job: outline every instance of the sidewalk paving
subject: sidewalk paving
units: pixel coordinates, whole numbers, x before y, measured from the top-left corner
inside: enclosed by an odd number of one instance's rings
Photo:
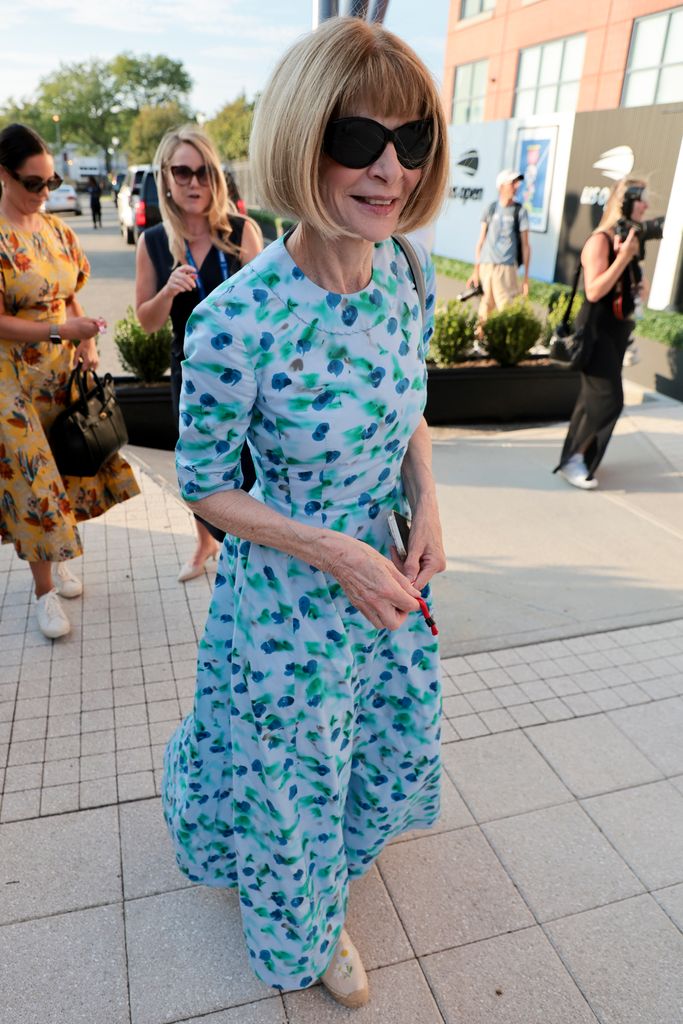
[[[68,604],[74,632],[60,642],[45,641],[33,622],[28,571],[6,546],[0,550],[0,1015],[3,1024],[200,1024],[321,1024],[351,1019],[366,1024],[682,1024],[683,1011],[683,405],[654,401],[628,407],[611,450],[603,491],[576,494],[549,473],[563,425],[512,431],[435,431],[437,466],[450,568],[435,589],[444,642],[444,793],[442,818],[429,833],[412,833],[391,844],[366,877],[352,885],[349,927],[370,971],[372,1002],[361,1011],[343,1011],[318,988],[279,996],[255,979],[248,965],[235,894],[192,886],[176,870],[157,799],[164,743],[193,700],[195,650],[211,593],[209,575],[180,587],[174,578],[192,545],[193,521],[165,479],[169,459],[134,450],[143,494],[84,526],[86,597]]]

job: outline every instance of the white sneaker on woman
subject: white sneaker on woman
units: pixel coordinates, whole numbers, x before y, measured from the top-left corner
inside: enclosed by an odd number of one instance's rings
[[[359,954],[356,948],[351,941],[345,929],[343,929],[330,964],[320,980],[333,998],[338,1002],[348,1008],[357,1008],[366,1004],[369,998],[368,979]]]
[[[36,600],[36,614],[39,627],[44,636],[50,639],[55,639],[67,635],[71,629],[71,624],[63,609],[56,590],[54,588]]]
[[[68,567],[68,562],[59,562],[53,571],[56,577],[55,584],[55,588],[59,596],[69,599],[81,596],[83,592],[83,584],[77,577],[72,574]]]
[[[565,464],[561,466],[559,471],[564,478],[572,485],[578,488],[588,490],[596,489],[598,485],[596,479],[588,477],[588,470],[586,466],[584,458],[581,454],[575,453]]]

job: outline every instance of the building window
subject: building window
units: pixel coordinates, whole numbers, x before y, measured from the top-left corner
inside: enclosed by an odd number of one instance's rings
[[[461,19],[466,19],[491,10],[495,9],[495,0],[462,0],[461,7]]]
[[[572,111],[576,109],[584,59],[585,39],[584,35],[577,35],[521,50],[520,54],[513,115],[545,114],[561,111]]]
[[[679,7],[655,15],[639,18],[634,21],[631,44],[623,88],[622,105],[627,107],[683,101],[683,7]]]
[[[484,117],[484,107],[486,92],[488,60],[484,60],[463,65],[456,68],[453,98],[452,123],[456,125],[465,123],[482,121]]]

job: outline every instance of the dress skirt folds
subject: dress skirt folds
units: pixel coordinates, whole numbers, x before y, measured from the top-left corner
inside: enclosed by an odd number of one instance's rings
[[[199,647],[195,708],[170,739],[166,752],[162,800],[179,867],[195,883],[237,888],[249,958],[258,977],[279,989],[307,988],[326,970],[345,919],[349,881],[367,871],[388,841],[407,829],[431,827],[439,813],[441,696],[437,642],[417,612],[397,631],[378,630],[353,606],[333,577],[279,550],[226,536],[206,628]],[[327,292],[304,277],[280,239],[200,305],[188,325],[177,461],[183,493],[188,499],[240,486],[240,448],[247,437],[256,467],[255,497],[290,519],[347,533],[388,554],[391,542],[386,519],[390,509],[408,510],[401,479],[402,461],[425,405],[425,358],[433,308],[434,274],[423,252],[430,321],[422,334],[418,299],[405,258],[391,239],[375,247],[372,282],[360,294],[343,296]]]
[[[110,507],[137,494],[139,489],[129,464],[118,454],[108,461],[95,477],[60,477],[48,443],[48,434],[52,423],[73,397],[67,394],[68,379],[73,365],[75,347],[70,343],[19,343],[0,339],[0,537],[3,543],[13,543],[19,557],[31,561],[63,561],[83,554],[77,523],[100,515]],[[6,312],[21,319],[62,323],[66,316],[66,302],[86,281],[90,268],[74,233],[54,215],[42,215],[43,226],[40,232],[18,232],[0,217],[0,291]]]

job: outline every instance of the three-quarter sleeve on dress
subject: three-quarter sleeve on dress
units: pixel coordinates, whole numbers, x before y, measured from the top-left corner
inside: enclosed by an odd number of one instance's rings
[[[240,488],[243,481],[240,463],[242,447],[246,437],[257,392],[254,361],[241,337],[235,331],[237,318],[225,297],[214,294],[198,305],[188,321],[185,338],[185,357],[180,402],[180,434],[176,449],[176,466],[182,496],[188,501],[194,501],[220,491]]]

